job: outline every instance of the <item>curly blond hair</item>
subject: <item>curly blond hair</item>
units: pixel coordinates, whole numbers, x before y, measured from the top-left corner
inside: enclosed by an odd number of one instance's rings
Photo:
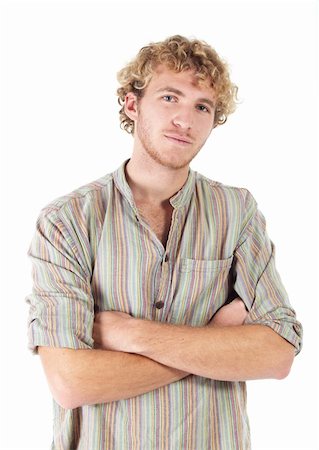
[[[121,107],[119,112],[120,116],[121,128],[131,134],[134,134],[134,121],[129,118],[125,113],[124,109],[125,97],[128,92],[134,92],[138,98],[142,98],[146,87],[147,87],[155,70],[158,65],[163,64],[170,69],[176,72],[181,72],[187,70],[194,70],[199,83],[209,80],[216,94],[216,107],[214,121],[214,126],[220,125],[225,123],[228,115],[234,112],[236,107],[237,94],[238,88],[230,80],[228,67],[226,62],[222,60],[214,49],[205,42],[195,39],[190,40],[180,35],[175,35],[161,42],[152,43],[142,48],[134,59],[118,72],[117,77],[121,87],[117,88],[118,101]]]

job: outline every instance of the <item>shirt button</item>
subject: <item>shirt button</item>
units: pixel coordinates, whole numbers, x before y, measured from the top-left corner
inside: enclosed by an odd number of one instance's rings
[[[155,303],[155,307],[158,309],[162,309],[164,305],[164,302],[163,301],[159,301]]]

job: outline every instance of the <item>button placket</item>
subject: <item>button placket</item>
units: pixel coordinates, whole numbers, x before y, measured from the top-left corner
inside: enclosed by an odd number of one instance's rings
[[[155,311],[155,315],[159,320],[165,317],[166,311],[170,309],[169,301],[171,294],[172,274],[173,272],[172,261],[176,246],[177,234],[178,227],[176,225],[178,218],[179,211],[176,208],[173,213],[172,218],[171,226],[167,242],[166,249],[162,257],[161,272],[160,283],[158,293],[155,301],[153,305]]]
[[[158,294],[155,302],[154,303],[155,310],[156,314],[158,314],[162,313],[163,309],[164,309],[168,294],[169,293],[170,277],[169,263],[168,262],[164,262],[165,257],[162,261],[162,265],[160,283]]]

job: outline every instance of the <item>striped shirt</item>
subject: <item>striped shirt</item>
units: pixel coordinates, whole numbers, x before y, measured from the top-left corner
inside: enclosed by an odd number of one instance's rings
[[[126,160],[117,170],[54,201],[41,210],[28,254],[32,258],[34,287],[32,293],[26,299],[29,304],[29,347],[36,354],[38,346],[66,347],[76,349],[93,349],[92,331],[95,312],[109,310],[122,311],[135,317],[168,323],[204,327],[225,302],[237,296],[243,300],[249,312],[246,323],[263,324],[271,328],[294,346],[296,355],[301,349],[302,327],[297,320],[275,266],[274,245],[267,235],[264,218],[253,196],[247,189],[228,186],[209,179],[190,169],[184,186],[169,200],[174,209],[166,248],[161,242],[138,211],[125,175]],[[76,450],[250,450],[250,436],[246,405],[246,382],[226,382],[190,375],[185,378],[134,398],[65,410],[54,401],[54,427],[52,449]]]

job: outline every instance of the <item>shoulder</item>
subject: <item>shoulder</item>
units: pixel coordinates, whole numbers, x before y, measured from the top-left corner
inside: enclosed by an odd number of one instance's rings
[[[65,195],[59,197],[51,201],[41,209],[36,220],[36,228],[33,240],[31,246],[33,250],[42,246],[46,248],[49,242],[58,248],[67,248],[67,251],[77,255],[77,259],[82,261],[82,265],[89,271],[92,264],[92,255],[95,254],[99,241],[105,218],[105,213],[113,192],[113,172],[77,188]]]
[[[96,204],[103,205],[108,198],[112,187],[113,177],[113,173],[109,173],[95,180],[81,186],[64,195],[58,197],[52,200],[43,207],[40,212],[40,216],[59,214],[65,213],[69,210],[76,209],[81,209],[88,212],[91,208],[95,208]]]
[[[257,208],[257,202],[252,194],[246,187],[242,187],[234,186],[223,183],[219,181],[213,180],[197,172],[196,173],[196,185],[197,191],[200,191],[207,198],[213,201],[218,202],[226,202],[229,207],[233,206],[234,208],[239,207],[243,208],[245,210],[252,208]]]
[[[239,231],[242,235],[258,212],[258,204],[251,192],[245,187],[241,187],[228,185],[221,182],[210,179],[196,172],[196,186],[198,201],[205,210],[205,214],[211,217],[216,221],[221,221],[225,220],[230,227]]]

